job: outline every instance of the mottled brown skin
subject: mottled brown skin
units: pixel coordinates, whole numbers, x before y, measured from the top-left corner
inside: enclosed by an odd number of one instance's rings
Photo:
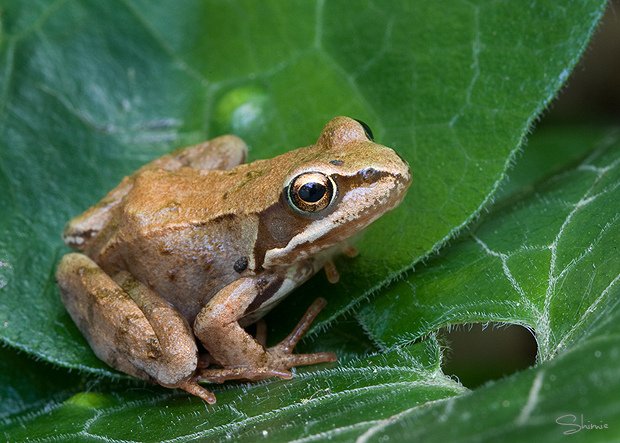
[[[252,338],[242,327],[257,320],[279,300],[325,266],[331,281],[338,277],[330,257],[337,252],[339,244],[400,203],[412,178],[407,164],[392,150],[372,142],[358,121],[339,116],[328,123],[315,145],[292,151],[272,159],[243,164],[248,149],[237,137],[226,136],[164,156],[126,178],[97,205],[68,223],[63,238],[68,245],[84,252],[64,255],[56,273],[65,306],[97,355],[110,365],[129,374],[166,386],[181,388],[213,404],[216,398],[197,381],[221,382],[231,379],[258,380],[274,376],[291,378],[290,367],[337,360],[333,353],[291,354],[294,347],[325,303],[321,298],[312,305],[291,335],[277,346],[265,349],[263,337]],[[299,176],[323,179],[333,192],[326,192],[322,200],[298,207],[299,200],[291,199]],[[199,359],[196,338],[210,354]]]

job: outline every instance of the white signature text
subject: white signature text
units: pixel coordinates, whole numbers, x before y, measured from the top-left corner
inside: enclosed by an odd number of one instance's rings
[[[559,417],[556,419],[556,423],[563,426],[569,426],[570,428],[563,432],[564,435],[568,435],[576,433],[584,429],[589,430],[593,430],[608,429],[608,424],[600,422],[597,424],[587,421],[587,424],[584,424],[584,418],[582,413],[580,423],[577,423],[577,416],[570,414]]]

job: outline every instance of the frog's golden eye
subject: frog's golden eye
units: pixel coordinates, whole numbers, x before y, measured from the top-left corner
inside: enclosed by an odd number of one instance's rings
[[[299,175],[292,180],[287,191],[289,203],[297,210],[304,213],[315,213],[326,209],[334,199],[335,191],[335,186],[331,178],[324,174],[317,172],[306,172]]]

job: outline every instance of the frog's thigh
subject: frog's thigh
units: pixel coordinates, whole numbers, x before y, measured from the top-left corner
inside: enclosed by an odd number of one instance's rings
[[[231,135],[224,135],[200,144],[180,149],[172,153],[172,156],[180,162],[184,166],[188,166],[197,169],[220,170],[228,170],[245,162],[248,150],[247,145],[238,137]]]
[[[120,275],[120,282],[129,292],[123,289],[89,258],[83,254],[73,253],[64,256],[58,266],[57,277],[62,295],[62,300],[75,323],[87,339],[97,356],[115,368],[131,375],[170,387],[177,387],[194,374],[197,364],[197,350],[195,341],[187,323],[176,310],[143,285],[127,275]]]

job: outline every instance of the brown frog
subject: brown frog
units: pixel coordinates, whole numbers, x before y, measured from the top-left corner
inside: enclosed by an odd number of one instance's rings
[[[264,321],[259,322],[255,338],[242,328],[256,321],[284,297],[323,267],[331,282],[339,279],[331,258],[341,251],[354,252],[342,242],[400,203],[412,179],[408,165],[391,149],[374,143],[369,128],[356,120],[339,116],[328,123],[315,144],[270,159],[244,164],[248,147],[235,136],[225,136],[163,156],[126,178],[99,203],[68,223],[62,237],[68,245],[83,252],[64,255],[56,273],[64,305],[98,357],[120,371],[170,388],[181,388],[214,404],[215,396],[197,382],[206,381],[219,383],[232,379],[259,380],[275,376],[291,378],[291,367],[337,360],[333,353],[293,354],[292,350],[326,302],[318,298],[291,334],[277,345],[266,349]],[[209,354],[199,355],[197,339]]]

